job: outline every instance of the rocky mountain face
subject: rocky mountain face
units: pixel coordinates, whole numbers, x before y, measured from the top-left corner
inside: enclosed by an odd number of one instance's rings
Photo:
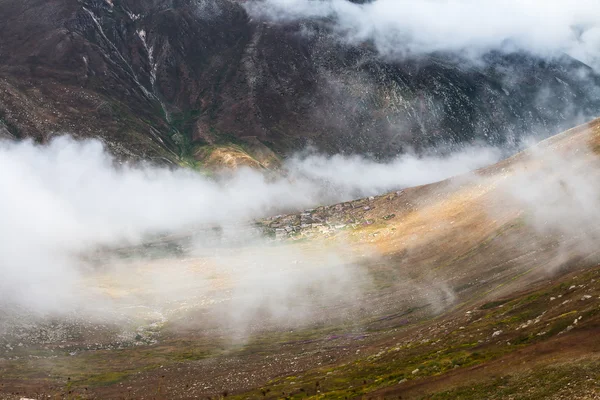
[[[567,57],[547,61],[530,55],[490,53],[481,60],[469,61],[446,53],[400,60],[382,59],[368,42],[353,47],[338,40],[325,19],[284,23],[263,20],[247,13],[242,0],[0,0],[0,135],[44,141],[59,133],[101,138],[112,152],[127,160],[138,158],[171,163],[208,163],[231,166],[242,164],[269,168],[277,164],[277,158],[310,145],[329,153],[361,153],[384,159],[410,149],[450,148],[474,141],[510,145],[526,134],[549,135],[575,123],[577,118],[595,115],[600,109],[599,79],[587,66]],[[213,150],[230,149],[222,154]]]

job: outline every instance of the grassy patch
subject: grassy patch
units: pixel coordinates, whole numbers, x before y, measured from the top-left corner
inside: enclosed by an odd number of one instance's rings
[[[483,382],[476,382],[453,389],[434,394],[426,398],[439,400],[454,399],[505,399],[516,398],[526,400],[539,400],[553,398],[560,394],[560,398],[578,398],[583,394],[590,394],[597,393],[600,388],[598,381],[600,363],[588,363],[583,365],[571,364],[566,364],[534,370],[528,373],[520,374],[507,374],[500,377],[491,378]]]
[[[568,277],[562,282],[509,299],[503,299],[483,304],[462,327],[436,333],[430,333],[426,340],[411,340],[395,346],[380,348],[377,354],[368,354],[334,367],[315,369],[293,379],[294,385],[284,378],[274,380],[260,390],[235,397],[240,399],[253,395],[260,397],[298,399],[308,397],[318,399],[356,398],[412,380],[426,380],[445,374],[458,368],[466,368],[484,364],[508,355],[519,349],[553,338],[573,324],[576,317],[583,316],[576,328],[581,328],[585,321],[594,321],[600,310],[590,299],[585,304],[581,294],[568,289],[576,283],[596,282],[600,275],[597,269],[577,278],[577,282]],[[510,398],[511,394],[519,393],[523,384],[528,389],[535,386],[540,374],[533,374],[521,380],[508,375],[475,384],[437,393],[433,398],[452,399]],[[565,384],[564,375],[568,372],[560,368],[547,370],[548,374],[557,376],[548,387],[535,387],[528,399],[541,399],[560,386],[556,381]],[[550,297],[557,298],[562,295],[562,300],[549,305]],[[577,306],[587,305],[586,310],[573,310],[575,300]],[[498,391],[499,397],[488,397],[489,392]],[[572,366],[574,371],[581,370],[582,366]],[[568,294],[573,294],[568,302],[564,300]],[[592,289],[587,287],[584,292],[589,293]]]
[[[480,309],[485,310],[489,310],[505,304],[511,300],[505,299],[504,300],[500,300],[489,302],[481,306]]]

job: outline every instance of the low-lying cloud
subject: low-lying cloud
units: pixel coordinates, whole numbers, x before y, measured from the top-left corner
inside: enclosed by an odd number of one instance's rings
[[[317,18],[326,19],[331,23],[334,30],[342,39],[354,44],[371,40],[382,55],[393,57],[428,53],[438,51],[448,51],[472,54],[480,54],[493,50],[523,50],[545,55],[566,53],[591,65],[598,66],[598,51],[600,43],[600,3],[593,0],[580,0],[576,2],[567,2],[559,0],[391,0],[379,0],[358,4],[345,0],[253,0],[245,4],[252,17],[285,22]]]
[[[327,202],[343,201],[351,198],[439,180],[495,162],[501,154],[493,149],[471,149],[443,158],[404,155],[387,164],[381,164],[358,157],[326,157],[318,155],[292,158],[286,165],[287,175],[271,179],[256,171],[241,170],[227,177],[212,180],[191,170],[119,165],[97,140],[77,141],[66,136],[54,139],[48,145],[37,145],[30,141],[18,142],[0,141],[0,187],[4,188],[0,201],[0,303],[16,305],[41,312],[71,311],[92,306],[81,302],[82,283],[93,269],[83,256],[99,248],[140,244],[153,235],[178,232],[199,227],[221,227],[242,225],[254,219],[276,213],[305,209]],[[238,279],[234,272],[219,269],[217,261],[211,263],[213,271],[194,275],[199,279],[212,273],[233,276],[237,282],[270,282],[269,277],[282,266],[303,262],[303,251],[264,258],[259,266],[254,253],[247,259],[240,252],[239,265],[257,265],[255,269],[245,269]],[[312,274],[319,282],[310,281],[310,288],[328,287],[327,292],[344,294],[349,291],[331,287],[332,282],[345,283],[339,278],[353,261],[339,256],[335,250],[327,251],[323,259],[340,261],[328,263],[329,274]],[[261,297],[262,289],[250,291],[246,288],[242,292]],[[99,298],[94,301],[94,306],[111,299]],[[283,303],[280,296],[267,304]],[[190,285],[187,274],[180,282]],[[304,286],[298,293],[306,292],[309,288]],[[167,290],[176,293],[178,286]],[[160,272],[168,275],[169,267]],[[254,247],[266,245],[263,240]],[[333,264],[346,266],[334,269]],[[254,304],[264,304],[258,298]]]
[[[341,155],[325,156],[316,154],[292,157],[287,163],[288,168],[293,176],[308,178],[311,182],[321,183],[322,187],[329,188],[335,193],[343,195],[331,200],[340,201],[385,193],[395,188],[415,186],[442,180],[452,176],[463,174],[499,160],[501,153],[499,149],[488,147],[469,147],[445,157],[427,155],[418,157],[410,154],[398,157],[386,163],[382,163],[366,159],[360,156],[345,156]]]

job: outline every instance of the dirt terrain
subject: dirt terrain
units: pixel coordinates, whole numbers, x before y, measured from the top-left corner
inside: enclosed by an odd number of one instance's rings
[[[600,127],[598,120],[552,138],[499,164],[447,181],[261,221],[252,228],[261,228],[266,238],[257,239],[238,234],[236,241],[227,241],[216,233],[213,244],[188,249],[185,237],[166,238],[153,245],[156,252],[147,258],[126,256],[141,250],[125,249],[117,260],[100,257],[82,285],[83,294],[109,296],[116,306],[89,316],[81,314],[34,316],[7,309],[0,310],[0,398],[35,398],[106,399],[247,398],[484,399],[594,399],[600,397],[600,342],[600,261],[596,244],[597,230],[593,213],[572,199],[597,176]],[[268,268],[273,263],[278,267],[254,280],[253,268]],[[532,191],[540,181],[547,192]],[[560,213],[562,218],[557,224],[548,217]],[[262,282],[274,275],[273,284]]]

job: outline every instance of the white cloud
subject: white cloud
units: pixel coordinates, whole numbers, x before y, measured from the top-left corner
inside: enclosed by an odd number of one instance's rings
[[[500,156],[493,150],[469,150],[443,159],[403,156],[387,164],[380,164],[357,157],[325,157],[317,155],[302,158],[296,157],[287,163],[288,176],[270,180],[256,171],[242,170],[228,178],[212,180],[189,170],[146,167],[115,166],[115,161],[97,140],[78,141],[62,136],[46,145],[36,145],[29,141],[19,142],[0,141],[0,186],[3,192],[0,201],[0,303],[9,303],[43,311],[71,310],[89,306],[80,302],[81,280],[88,265],[82,259],[82,255],[101,246],[120,246],[139,243],[150,235],[166,232],[177,232],[192,226],[225,226],[237,224],[277,212],[308,208],[327,201],[342,201],[350,198],[438,180],[492,163]],[[281,265],[293,265],[294,260],[302,259],[301,255],[289,254],[287,260],[281,253],[272,258],[267,258],[252,272],[260,281]],[[257,263],[256,253],[237,261],[242,265]],[[327,274],[315,274],[316,279],[342,281]],[[311,281],[312,288],[320,286]],[[180,280],[187,285],[187,277]],[[173,293],[178,288],[168,288]]]
[[[330,18],[336,31],[346,40],[354,44],[371,39],[383,55],[396,56],[412,53],[420,54],[435,51],[458,51],[477,55],[493,49],[512,49],[517,48],[547,55],[565,52],[585,62],[595,63],[600,46],[600,2],[593,0],[578,0],[574,2],[554,0],[379,0],[361,5],[344,0],[258,0],[245,3],[249,13],[255,17],[278,21],[290,21],[311,18]]]

